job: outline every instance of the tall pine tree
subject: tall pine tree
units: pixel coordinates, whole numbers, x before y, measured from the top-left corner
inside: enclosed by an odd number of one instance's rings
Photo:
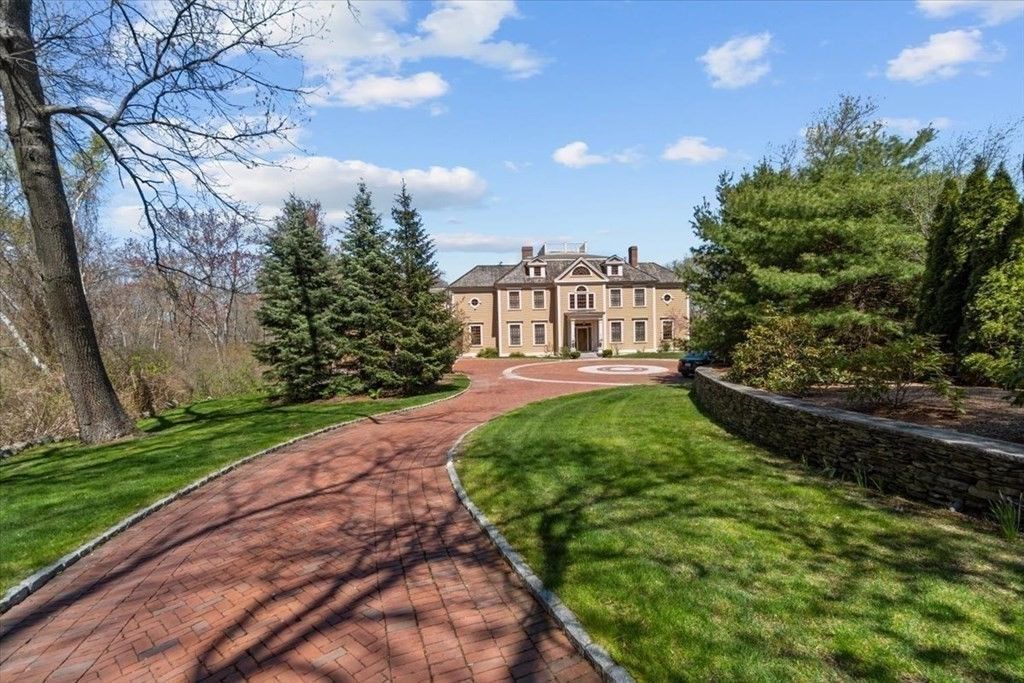
[[[388,234],[382,226],[381,216],[374,211],[371,195],[364,182],[360,182],[348,215],[345,231],[340,246],[340,266],[342,279],[339,295],[341,309],[340,328],[346,340],[346,361],[353,383],[352,390],[387,394],[396,393],[404,389],[405,382],[395,369],[395,355],[398,348],[401,330],[398,317],[399,281],[398,272],[390,248]]]
[[[307,400],[326,396],[334,392],[341,347],[338,335],[337,269],[326,245],[319,205],[292,197],[287,202],[268,237],[266,249],[256,281],[261,300],[256,316],[265,333],[265,340],[254,347],[255,358],[267,365],[266,376],[287,399]]]
[[[949,178],[945,182],[936,206],[929,239],[926,264],[917,316],[917,328],[920,332],[937,336],[945,351],[952,351],[954,337],[960,326],[962,301],[956,291],[944,286],[945,282],[954,275],[953,241],[957,218],[956,213],[960,193],[955,179]]]
[[[439,278],[433,243],[423,226],[419,213],[413,206],[412,199],[404,183],[391,211],[396,227],[393,236],[393,250],[399,278],[398,318],[401,337],[395,356],[396,371],[402,378],[405,392],[436,383],[445,373],[450,371],[457,355],[455,344],[461,333],[461,325],[448,305],[444,294],[430,291]]]

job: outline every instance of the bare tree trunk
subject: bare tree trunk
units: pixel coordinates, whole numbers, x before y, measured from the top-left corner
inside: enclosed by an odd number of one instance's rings
[[[117,398],[103,364],[90,312],[83,289],[71,215],[61,177],[49,118],[44,114],[45,100],[36,62],[36,55],[30,31],[31,0],[0,0],[0,89],[3,95],[8,132],[15,154],[18,171],[29,208],[31,226],[44,289],[44,295],[68,390],[75,409],[81,440],[90,443],[108,441],[133,433],[134,427]]]

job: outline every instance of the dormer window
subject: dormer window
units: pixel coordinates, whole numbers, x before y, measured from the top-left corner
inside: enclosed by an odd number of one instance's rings
[[[545,266],[532,266],[527,266],[527,277],[545,277]]]
[[[610,264],[605,266],[605,274],[608,276],[613,276],[617,277],[622,275],[622,264]]]

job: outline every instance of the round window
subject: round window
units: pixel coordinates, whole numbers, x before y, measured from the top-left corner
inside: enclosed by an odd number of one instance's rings
[[[665,303],[669,303],[673,300],[671,294],[665,293],[662,298]]]
[[[469,302],[470,306],[475,309],[476,308],[480,305],[480,301],[478,298],[474,297]]]

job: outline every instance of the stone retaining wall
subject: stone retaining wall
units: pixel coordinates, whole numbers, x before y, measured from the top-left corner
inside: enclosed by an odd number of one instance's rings
[[[943,429],[933,428],[821,406],[724,381],[717,370],[699,368],[694,383],[694,399],[709,416],[731,432],[771,450],[825,468],[832,468],[853,478],[864,476],[885,492],[981,516],[989,515],[991,504],[1001,494],[1017,498],[1024,490],[1024,446]]]

